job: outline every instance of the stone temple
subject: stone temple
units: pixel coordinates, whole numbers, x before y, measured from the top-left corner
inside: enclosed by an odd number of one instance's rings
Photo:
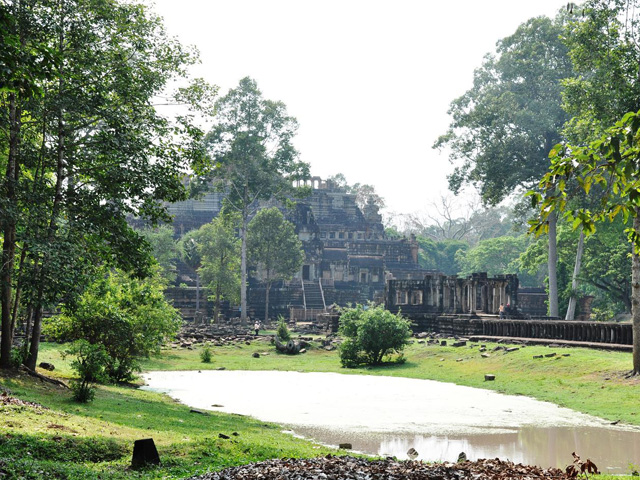
[[[313,321],[333,305],[343,306],[370,301],[385,303],[394,310],[430,313],[443,312],[496,314],[501,302],[516,307],[517,302],[517,279],[514,275],[487,279],[486,274],[476,274],[468,278],[460,278],[421,268],[418,262],[418,245],[415,237],[397,239],[387,237],[376,205],[367,204],[360,208],[357,204],[355,194],[348,193],[331,182],[314,177],[310,181],[311,195],[297,202],[295,208],[282,211],[294,225],[305,250],[305,262],[301,269],[291,281],[274,284],[270,292],[270,318],[282,315],[288,319],[300,321]],[[210,221],[221,211],[223,195],[219,193],[210,193],[200,200],[191,200],[170,205],[170,211],[174,216],[174,228],[178,236]],[[249,278],[248,309],[250,317],[264,318],[265,287],[256,276]],[[187,321],[195,317],[193,287],[175,287],[168,292]],[[179,265],[179,283],[193,284],[193,274],[186,265]],[[212,305],[200,306],[201,314],[209,318],[212,314]],[[227,316],[237,316],[237,311],[230,307],[225,312]]]

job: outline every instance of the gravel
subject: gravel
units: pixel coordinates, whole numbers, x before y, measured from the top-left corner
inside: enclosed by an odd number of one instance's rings
[[[534,466],[527,466],[497,459],[483,459],[473,462],[427,464],[420,461],[399,461],[394,458],[388,458],[384,460],[370,460],[352,457],[327,455],[329,456],[310,459],[275,459],[231,468],[194,477],[188,480],[243,480],[247,479],[276,480],[379,480],[405,479],[454,480],[470,479],[474,480],[495,479],[525,479],[529,480],[542,479],[566,479],[570,477],[559,469],[544,469]]]

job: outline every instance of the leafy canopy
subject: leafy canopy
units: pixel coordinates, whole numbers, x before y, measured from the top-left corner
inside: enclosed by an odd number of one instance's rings
[[[62,314],[53,317],[46,322],[44,330],[45,334],[54,340],[63,342],[79,340],[85,340],[91,344],[104,346],[109,359],[106,363],[106,374],[114,381],[130,380],[134,371],[139,369],[137,359],[159,352],[161,344],[177,333],[181,322],[179,314],[164,297],[162,282],[158,275],[144,280],[134,279],[119,271],[107,273],[92,284],[82,296],[75,308],[64,307]]]
[[[344,338],[339,350],[342,366],[350,368],[363,364],[370,365],[380,365],[385,356],[401,352],[407,344],[411,335],[410,322],[398,314],[393,314],[380,306],[370,306],[356,305],[356,307],[342,310],[340,318],[340,325],[339,332]]]
[[[435,141],[434,148],[448,148],[451,162],[455,165],[454,173],[449,176],[449,188],[457,194],[465,184],[471,184],[479,190],[484,203],[495,205],[517,188],[535,185],[548,167],[548,152],[561,139],[560,132],[568,117],[561,107],[561,80],[571,75],[571,64],[566,48],[559,37],[562,30],[562,18],[537,17],[529,20],[520,26],[514,34],[499,41],[497,45],[497,55],[487,55],[482,66],[474,72],[474,83],[472,88],[451,103],[449,113],[453,118],[449,130]]]
[[[264,274],[264,280],[268,283],[278,280],[289,280],[294,274],[298,272],[304,261],[304,255],[302,244],[295,231],[295,226],[290,222],[286,220],[278,208],[273,207],[266,209],[260,210],[249,223],[248,238],[249,257],[260,269]]]

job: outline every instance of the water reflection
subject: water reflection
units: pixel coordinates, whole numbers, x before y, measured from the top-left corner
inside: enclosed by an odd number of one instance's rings
[[[573,461],[572,452],[578,453],[582,459],[590,458],[603,472],[614,473],[629,473],[629,464],[640,464],[640,434],[636,431],[615,430],[606,428],[588,427],[570,427],[552,428],[522,427],[510,433],[493,433],[457,435],[399,434],[368,432],[337,432],[333,430],[313,427],[292,427],[293,431],[300,436],[316,439],[327,445],[334,445],[347,442],[352,444],[355,451],[380,456],[395,456],[400,459],[408,459],[406,452],[413,447],[419,454],[418,459],[426,461],[444,461],[455,462],[461,452],[465,452],[469,460],[476,460],[482,458],[498,458],[519,463],[537,465],[544,468],[553,467],[564,468]]]

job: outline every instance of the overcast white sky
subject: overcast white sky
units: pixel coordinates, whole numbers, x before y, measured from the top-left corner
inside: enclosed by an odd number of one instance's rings
[[[324,177],[342,172],[348,181],[372,184],[386,200],[389,211],[403,213],[425,210],[430,202],[447,193],[446,174],[453,170],[446,155],[430,148],[436,138],[445,132],[449,124],[448,104],[471,87],[473,70],[480,65],[485,54],[494,51],[496,41],[513,33],[519,24],[534,16],[543,15],[552,16],[567,3],[563,0],[462,0],[454,1],[412,0],[155,0],[154,10],[164,18],[169,33],[200,49],[202,64],[192,70],[193,75],[220,86],[222,95],[245,76],[254,77],[266,98],[283,101],[301,125],[295,142],[303,160],[310,163],[312,174]]]

